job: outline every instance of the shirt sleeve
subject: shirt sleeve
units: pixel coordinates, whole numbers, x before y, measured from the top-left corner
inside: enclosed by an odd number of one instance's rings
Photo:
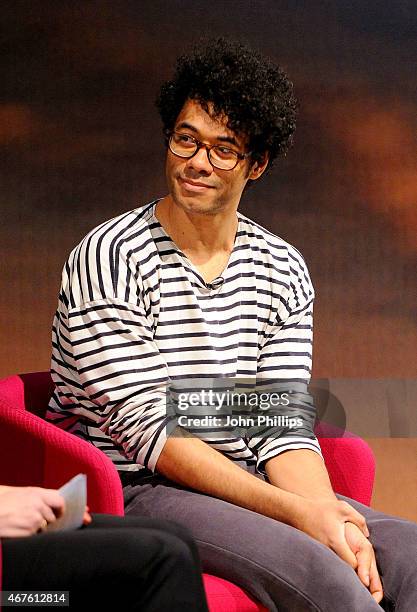
[[[256,382],[258,394],[265,393],[265,397],[272,393],[281,398],[281,405],[276,404],[265,412],[265,416],[282,416],[279,426],[275,425],[272,417],[271,423],[257,429],[247,442],[257,457],[257,468],[260,473],[265,473],[265,462],[285,451],[300,449],[310,449],[322,456],[320,446],[314,432],[314,426],[316,413],[312,396],[308,391],[311,374],[312,359],[313,309],[314,292],[306,265],[296,251],[293,257],[290,253],[290,282],[287,300],[278,313],[275,321],[268,331],[259,356]]]
[[[72,357],[65,357],[65,369],[60,370],[59,359],[53,364],[74,396],[78,396],[84,416],[92,420],[123,452],[131,460],[153,471],[171,428],[175,426],[173,419],[167,412],[166,392],[168,376],[167,367],[154,342],[151,328],[144,312],[140,306],[115,299],[102,299],[69,309],[67,321],[60,320],[60,348]]]

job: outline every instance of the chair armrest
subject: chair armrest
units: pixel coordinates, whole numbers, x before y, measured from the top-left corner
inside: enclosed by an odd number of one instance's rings
[[[122,487],[116,468],[108,457],[89,443],[63,430],[33,414],[13,407],[8,401],[0,399],[0,483],[18,486],[28,485],[58,488],[77,473],[85,473],[87,477],[87,492],[88,504],[92,512],[97,512],[124,515],[124,509]]]

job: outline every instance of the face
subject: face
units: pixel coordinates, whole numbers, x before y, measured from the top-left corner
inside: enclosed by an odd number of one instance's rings
[[[203,146],[192,158],[186,159],[176,156],[168,148],[166,164],[166,175],[171,197],[174,203],[190,213],[213,214],[229,210],[236,211],[244,188],[249,179],[255,180],[260,177],[267,165],[267,160],[261,165],[255,164],[249,159],[240,160],[234,170],[223,170],[215,168],[209,162],[207,150]],[[175,131],[191,136],[209,145],[222,145],[241,153],[247,153],[245,138],[237,135],[226,127],[227,118],[211,118],[195,100],[188,100],[178,116],[174,127]]]

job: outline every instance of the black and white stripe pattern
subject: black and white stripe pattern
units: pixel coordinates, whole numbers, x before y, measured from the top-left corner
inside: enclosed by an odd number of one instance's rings
[[[187,378],[243,378],[267,383],[272,379],[308,382],[311,368],[313,290],[305,263],[296,249],[239,213],[235,244],[220,287],[210,288],[193,265],[170,239],[154,216],[156,201],[104,223],[90,232],[72,252],[64,268],[58,306],[53,326],[52,376],[57,387],[49,405],[48,418],[60,426],[89,440],[108,455],[120,470],[154,469],[167,436],[166,382]],[[321,453],[316,437],[304,430],[283,437],[203,439],[232,460],[245,460],[261,469],[266,460],[286,450],[305,448]]]

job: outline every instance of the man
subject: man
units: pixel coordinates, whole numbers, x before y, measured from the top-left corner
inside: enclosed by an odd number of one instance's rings
[[[47,532],[46,527],[66,512],[65,501],[57,490],[37,487],[17,487],[0,485],[0,557],[2,564],[0,587],[0,605],[6,606],[24,591],[34,602],[38,591],[38,599],[46,597],[45,592],[54,592],[50,597],[59,604],[65,600],[71,610],[81,610],[90,605],[93,609],[122,609],[128,611],[149,611],[170,610],[203,612],[207,610],[197,550],[194,542],[186,530],[172,523],[145,518],[85,514],[83,527],[76,530]]]
[[[296,249],[236,211],[245,188],[263,175],[278,155],[286,152],[295,127],[295,103],[290,82],[281,70],[251,50],[219,39],[179,59],[174,79],[163,86],[158,102],[167,144],[166,172],[169,195],[103,224],[88,235],[72,253],[66,265],[54,328],[52,372],[57,387],[50,406],[50,418],[106,451],[119,468],[125,492],[126,513],[172,518],[189,526],[198,542],[204,569],[238,583],[272,610],[378,611],[383,592],[374,551],[384,583],[386,610],[394,598],[399,610],[417,609],[417,584],[411,561],[417,538],[417,526],[383,515],[333,493],[312,427],[312,410],[302,391],[294,396],[288,408],[302,417],[295,427],[238,436],[233,429],[225,436],[223,431],[178,427],[167,405],[166,388],[170,381],[244,379],[261,385],[275,379],[306,383],[310,375],[313,290],[305,263]],[[397,553],[394,544],[402,539],[402,551]]]

